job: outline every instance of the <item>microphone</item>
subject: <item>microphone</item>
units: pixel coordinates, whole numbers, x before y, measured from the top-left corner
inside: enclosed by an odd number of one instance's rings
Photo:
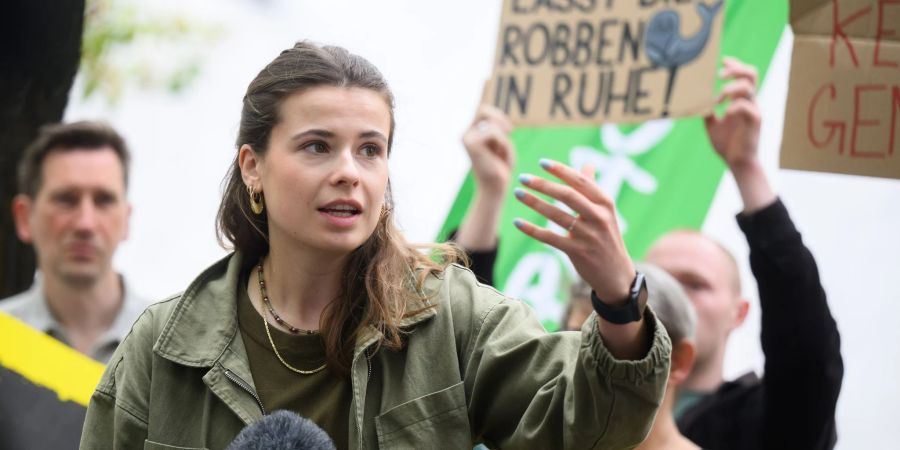
[[[267,450],[271,449],[286,450],[335,450],[335,446],[327,433],[310,420],[290,411],[280,410],[272,413],[243,429],[225,450]]]

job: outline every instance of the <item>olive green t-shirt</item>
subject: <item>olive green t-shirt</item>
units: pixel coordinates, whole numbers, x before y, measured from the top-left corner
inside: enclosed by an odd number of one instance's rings
[[[278,410],[289,410],[313,421],[331,437],[338,449],[348,448],[350,406],[352,398],[352,389],[349,377],[337,376],[327,368],[314,374],[304,375],[293,372],[281,363],[274,352],[267,336],[262,317],[253,306],[245,289],[247,278],[245,274],[238,290],[238,320],[243,341],[248,354],[251,373],[256,390],[267,412]],[[303,334],[295,335],[283,332],[270,325],[269,329],[275,345],[284,360],[293,367],[302,370],[312,370],[325,364],[325,350],[320,334]]]

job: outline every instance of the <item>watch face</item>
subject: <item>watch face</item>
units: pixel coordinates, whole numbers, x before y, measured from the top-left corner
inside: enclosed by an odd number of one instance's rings
[[[631,294],[631,303],[635,305],[636,307],[637,318],[634,320],[639,320],[644,314],[649,297],[649,292],[646,283],[646,278],[643,273],[637,271]]]
[[[640,291],[646,289],[646,278],[642,272],[637,271],[634,281],[631,288],[631,294],[633,298],[637,297],[640,293]]]

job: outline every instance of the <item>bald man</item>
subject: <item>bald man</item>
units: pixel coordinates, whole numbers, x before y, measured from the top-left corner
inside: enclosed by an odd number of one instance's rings
[[[829,310],[814,258],[806,247],[783,205],[771,188],[757,158],[760,115],[754,96],[757,71],[734,60],[726,60],[723,77],[733,79],[723,90],[723,97],[732,101],[723,117],[708,116],[706,123],[711,142],[730,170],[739,188],[744,208],[736,218],[749,243],[751,268],[757,282],[762,313],[762,348],[766,358],[764,375],[760,378],[751,373],[729,382],[724,381],[723,368],[726,345],[731,332],[742,324],[747,315],[748,303],[742,296],[737,264],[731,254],[717,242],[695,231],[676,231],[663,236],[649,250],[645,260],[664,269],[681,282],[697,310],[696,359],[693,370],[681,386],[675,413],[682,433],[701,447],[711,449],[832,449],[836,439],[834,414],[843,374],[839,334]]]
[[[696,231],[680,230],[665,235],[652,246],[645,259],[663,268],[678,279],[690,295],[701,324],[696,331],[697,358],[691,377],[686,384],[691,390],[708,391],[715,390],[722,382],[723,365],[728,337],[733,330],[743,323],[750,305],[741,295],[741,288],[737,265],[731,254],[717,242]]]

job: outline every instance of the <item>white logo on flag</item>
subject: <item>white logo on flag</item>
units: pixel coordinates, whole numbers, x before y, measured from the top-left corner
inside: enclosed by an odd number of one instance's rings
[[[610,154],[606,154],[595,148],[584,146],[575,147],[570,152],[570,165],[579,170],[588,163],[596,168],[597,184],[603,192],[617,203],[623,186],[627,184],[640,193],[651,194],[657,190],[657,181],[651,174],[636,164],[632,158],[645,153],[652,149],[666,137],[674,126],[674,122],[669,119],[649,121],[628,135],[623,134],[616,125],[608,124],[600,128],[600,141]],[[627,224],[617,212],[621,233],[627,232]],[[549,228],[558,233],[564,234],[564,229],[552,222]],[[572,214],[571,209],[559,201],[554,204]]]

